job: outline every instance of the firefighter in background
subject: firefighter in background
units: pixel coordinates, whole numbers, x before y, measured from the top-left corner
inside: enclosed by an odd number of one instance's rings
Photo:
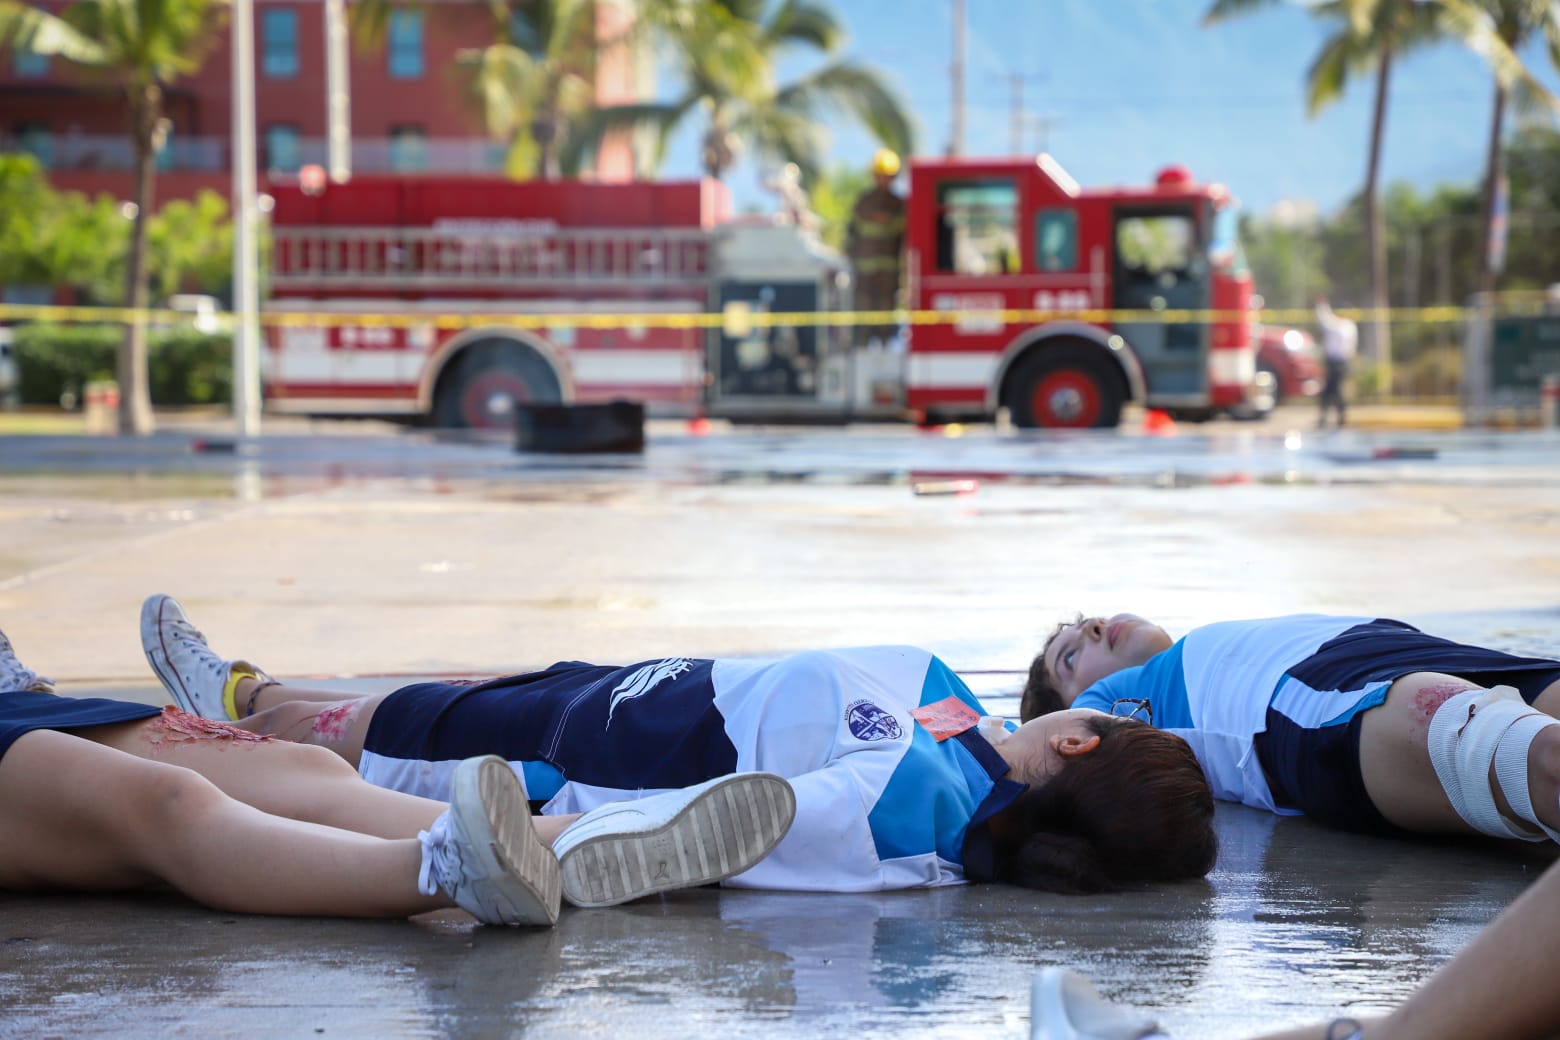
[[[891,189],[901,165],[897,153],[887,149],[879,149],[872,159],[874,186],[859,196],[853,207],[846,238],[846,252],[852,263],[856,277],[855,309],[859,311],[891,311],[897,307],[901,276],[905,223],[905,201]],[[857,326],[858,346],[873,343],[887,345],[895,339],[896,331],[892,324]]]

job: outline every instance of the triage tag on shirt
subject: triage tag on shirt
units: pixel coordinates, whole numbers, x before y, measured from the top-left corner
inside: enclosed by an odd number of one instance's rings
[[[943,741],[975,727],[981,718],[980,714],[955,696],[951,695],[939,701],[910,710],[909,714],[939,742]]]

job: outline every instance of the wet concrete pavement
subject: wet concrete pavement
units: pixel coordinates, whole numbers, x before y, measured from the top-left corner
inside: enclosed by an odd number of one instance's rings
[[[1046,630],[1073,611],[1136,609],[1176,632],[1208,620],[1305,610],[1381,613],[1514,650],[1560,653],[1560,442],[1554,434],[1399,430],[1317,435],[1299,425],[1215,426],[1169,438],[867,428],[694,432],[658,425],[643,458],[520,457],[504,444],[331,424],[288,427],[249,444],[184,429],[143,441],[0,437],[0,622],[29,662],[75,694],[109,693],[162,703],[140,654],[135,617],[150,591],[175,593],[220,649],[288,677],[350,675],[348,689],[391,688],[408,676],[517,670],[568,658],[622,661],[672,654],[750,654],[882,642],[924,644],[964,672],[994,711],[1011,711],[1022,672]],[[0,896],[0,1035],[639,1036],[1028,1035],[1027,980],[1043,964],[1080,966],[1112,997],[1154,1008],[1179,1038],[1223,1037],[1390,1005],[1473,935],[1548,863],[1548,854],[1355,838],[1233,807],[1220,808],[1220,865],[1207,882],[1084,900],[995,887],[859,896],[692,891],[613,910],[567,912],[555,932],[531,934],[476,928],[449,914],[410,923],[291,921],[213,914],[176,899]],[[979,482],[973,494],[922,494],[956,479]]]

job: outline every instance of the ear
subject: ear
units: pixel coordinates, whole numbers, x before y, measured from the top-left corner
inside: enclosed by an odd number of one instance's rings
[[[1100,745],[1101,739],[1099,735],[1095,734],[1084,736],[1073,734],[1066,734],[1053,736],[1051,742],[1052,749],[1063,758],[1075,758],[1091,753]]]

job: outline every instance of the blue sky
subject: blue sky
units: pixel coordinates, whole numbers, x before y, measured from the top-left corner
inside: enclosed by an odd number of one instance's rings
[[[1209,29],[1199,26],[1204,0],[968,0],[965,154],[1008,154],[1011,141],[1010,74],[1023,74],[1024,109],[1049,125],[1026,127],[1026,151],[1045,147],[1084,185],[1147,183],[1161,166],[1178,161],[1199,177],[1228,184],[1249,211],[1264,212],[1281,200],[1310,199],[1326,214],[1344,203],[1363,183],[1373,87],[1371,77],[1351,82],[1345,97],[1313,120],[1305,116],[1303,79],[1324,35],[1323,27],[1299,6],[1281,5]],[[1395,67],[1384,159],[1384,178],[1429,187],[1445,182],[1473,183],[1481,173],[1493,84],[1478,58],[1457,44],[1447,44],[1405,56]],[[951,0],[832,0],[851,32],[846,54],[887,72],[918,117],[920,154],[941,153],[949,137]],[[866,163],[873,147],[865,134],[843,123],[832,127],[833,157],[840,162]],[[769,204],[749,166],[729,178],[739,203]],[[690,139],[671,148],[666,175],[691,175],[698,146]],[[1557,93],[1560,81],[1540,47],[1523,55]],[[792,74],[814,63],[791,59],[781,70]]]

